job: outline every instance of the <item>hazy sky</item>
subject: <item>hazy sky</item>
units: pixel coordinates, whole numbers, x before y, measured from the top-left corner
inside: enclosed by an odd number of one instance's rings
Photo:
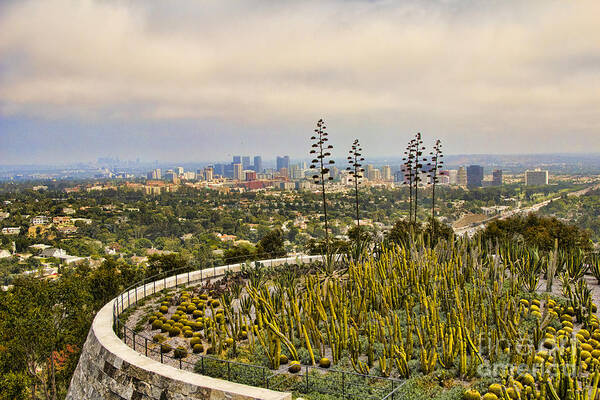
[[[107,155],[128,159],[185,161],[226,159],[233,153],[305,156],[310,148],[308,140],[317,119],[325,117],[337,155],[342,155],[355,137],[361,138],[366,152],[372,156],[399,155],[412,132],[421,131],[428,142],[441,137],[448,153],[600,152],[600,1],[423,1],[295,1],[101,0],[1,0],[0,5],[0,164],[90,160]]]

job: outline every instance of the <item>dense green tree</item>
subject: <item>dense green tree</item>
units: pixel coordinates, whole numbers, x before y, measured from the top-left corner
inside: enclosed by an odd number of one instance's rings
[[[509,241],[522,242],[528,246],[533,246],[545,251],[550,251],[554,246],[555,239],[558,243],[559,248],[568,250],[575,249],[580,249],[587,250],[591,249],[591,243],[589,233],[574,226],[563,222],[553,217],[544,217],[532,213],[526,216],[515,216],[508,218],[494,221],[488,224],[485,229],[480,235],[484,241]]]
[[[173,253],[171,254],[164,254],[160,255],[156,254],[150,256],[148,260],[148,265],[146,271],[146,276],[149,277],[159,274],[168,273],[177,270],[184,273],[187,267],[192,268],[188,263],[188,259],[177,253]]]
[[[280,257],[285,256],[286,253],[284,247],[284,238],[283,233],[281,229],[276,229],[269,232],[264,236],[260,240],[257,246],[257,251],[259,255],[266,257]]]

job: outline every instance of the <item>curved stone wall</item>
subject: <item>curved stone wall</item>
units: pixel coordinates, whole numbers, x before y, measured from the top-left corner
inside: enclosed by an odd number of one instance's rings
[[[268,400],[291,399],[291,394],[278,392],[208,377],[166,365],[142,355],[125,344],[113,331],[113,319],[115,310],[119,313],[146,296],[163,289],[186,283],[190,283],[221,276],[227,271],[236,272],[240,270],[242,264],[235,264],[211,269],[181,274],[145,284],[127,292],[105,305],[96,315],[84,346],[68,391],[67,400],[105,399],[110,400],[172,400],[195,399],[263,399]],[[320,260],[321,256],[304,256],[260,261],[264,265],[280,265],[286,263],[302,263]]]

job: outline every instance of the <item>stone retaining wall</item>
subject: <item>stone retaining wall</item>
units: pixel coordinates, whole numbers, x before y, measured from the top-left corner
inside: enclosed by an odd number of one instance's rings
[[[66,400],[73,400],[113,400],[136,400],[231,399],[240,400],[244,399],[291,400],[291,394],[278,392],[213,378],[178,369],[148,358],[127,346],[113,331],[114,313],[120,313],[146,296],[166,288],[221,276],[227,271],[238,272],[243,264],[237,264],[181,274],[145,284],[124,293],[104,306],[95,317],[70,385]],[[319,260],[321,256],[304,256],[297,258],[284,258],[261,261],[264,265],[281,265],[285,263],[302,263]]]

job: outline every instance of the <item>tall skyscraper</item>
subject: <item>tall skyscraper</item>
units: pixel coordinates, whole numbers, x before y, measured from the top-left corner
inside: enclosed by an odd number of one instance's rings
[[[254,159],[254,166],[253,164],[254,171],[256,171],[258,173],[262,173],[263,171],[262,161],[262,157],[260,156],[255,156]]]
[[[214,167],[214,171],[213,169],[214,174],[218,175],[222,177],[225,176],[225,165],[223,164],[215,164]]]
[[[231,178],[231,180],[234,176],[234,165],[233,163],[231,164],[226,164],[224,167],[224,174],[223,176],[227,178]]]
[[[233,179],[236,180],[241,180],[244,178],[243,173],[242,163],[236,163],[234,164],[233,165]]]
[[[386,181],[390,181],[392,180],[392,176],[391,167],[388,165],[386,165],[381,168],[381,175],[383,180]]]
[[[174,184],[178,184],[179,183],[179,179],[177,173],[174,171],[170,169],[165,173],[165,179],[170,182]]]
[[[467,174],[466,169],[462,166],[458,168],[457,175],[457,185],[462,186],[467,186]]]
[[[157,168],[147,174],[147,179],[150,179],[157,180],[161,179],[161,169]]]
[[[250,165],[250,157],[248,156],[243,156],[242,159],[242,166],[244,170],[245,170],[249,169]]]
[[[483,167],[479,165],[469,165],[466,170],[467,174],[467,186],[472,188],[477,187],[482,187],[483,177]]]
[[[277,170],[279,171],[283,168],[286,168],[288,171],[289,169],[289,163],[290,159],[289,156],[277,156],[276,163]]]
[[[232,164],[237,164],[242,162],[241,160],[241,156],[235,155],[234,155],[232,160]]]
[[[449,184],[452,185],[457,185],[458,183],[458,171],[456,170],[448,170]]]
[[[548,177],[548,170],[542,170],[538,168],[534,170],[527,170],[525,173],[525,186],[539,186],[548,185],[549,180]]]
[[[374,180],[375,178],[375,169],[373,165],[371,164],[367,164],[369,165],[366,165],[364,176],[370,181]]]
[[[492,186],[501,186],[503,183],[503,171],[499,169],[497,169],[493,171],[492,178]]]
[[[210,166],[209,166],[204,169],[204,179],[209,182],[213,180],[213,168]]]
[[[184,168],[182,167],[177,167],[176,170],[178,175],[183,175],[184,173]]]
[[[289,175],[290,173],[290,178],[295,180],[304,178],[303,177],[303,171],[300,165],[299,164],[295,164],[290,167]]]

